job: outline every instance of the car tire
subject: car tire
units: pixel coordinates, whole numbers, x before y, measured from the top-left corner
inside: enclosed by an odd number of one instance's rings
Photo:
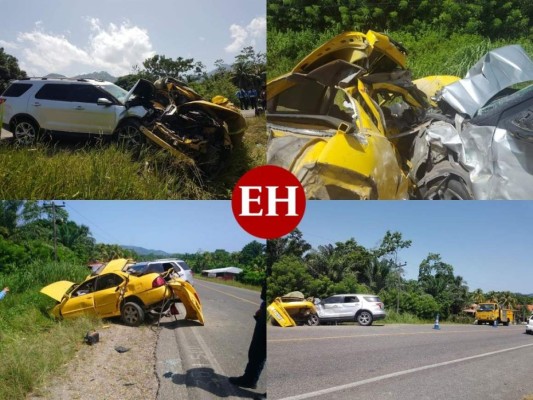
[[[474,198],[466,184],[459,178],[454,176],[449,176],[432,182],[427,186],[427,190],[422,199],[441,200],[473,200]]]
[[[22,146],[33,145],[37,141],[39,134],[40,129],[36,122],[29,118],[23,118],[17,118],[12,125],[12,131],[16,145]]]
[[[140,305],[134,302],[128,302],[123,305],[121,316],[123,323],[129,326],[138,326],[144,321],[145,315],[144,311]]]
[[[311,313],[306,323],[307,325],[312,326],[316,326],[320,324],[320,321],[318,315],[314,313]]]
[[[482,325],[482,321],[477,321],[477,325]]]
[[[362,326],[369,326],[371,325],[373,321],[373,317],[371,313],[368,311],[361,311],[356,317],[356,321]]]
[[[140,122],[133,120],[128,120],[117,127],[114,133],[114,137],[118,143],[125,146],[125,147],[134,148],[140,147],[145,141],[144,136],[140,130]]]

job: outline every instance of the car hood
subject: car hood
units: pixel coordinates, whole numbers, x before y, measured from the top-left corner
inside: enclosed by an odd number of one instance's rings
[[[155,96],[155,92],[156,90],[154,84],[149,81],[145,79],[139,79],[126,95],[123,102],[125,105],[129,101],[132,96],[140,97],[144,98],[148,100],[152,100]]]
[[[59,302],[61,302],[63,296],[76,284],[69,281],[58,281],[42,288],[40,292],[46,295]]]
[[[306,78],[317,81],[325,85],[338,84],[342,86],[349,86],[357,76],[382,72],[390,72],[396,69],[406,69],[406,51],[399,43],[395,42],[386,35],[369,30],[366,34],[358,32],[347,32],[340,34],[316,49],[300,61],[291,71],[268,82],[267,95],[269,99],[275,96]]]
[[[502,90],[516,84],[533,80],[533,62],[521,46],[517,45],[509,45],[489,52],[478,61],[466,74],[465,78],[447,86],[443,89],[441,97],[458,112],[471,117],[491,99]]]
[[[334,60],[343,60],[352,64],[357,64],[364,68],[370,73],[378,72],[377,69],[382,69],[391,70],[395,67],[406,68],[406,54],[405,50],[399,43],[395,42],[386,35],[370,30],[365,34],[358,32],[345,32],[335,37],[316,49],[299,62],[291,72],[307,73]]]

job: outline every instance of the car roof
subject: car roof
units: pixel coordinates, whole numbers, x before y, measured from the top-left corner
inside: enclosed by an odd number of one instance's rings
[[[102,80],[83,78],[59,78],[37,77],[30,77],[26,78],[23,78],[11,81],[13,83],[17,83],[30,81],[33,82],[43,82],[62,83],[66,84],[73,83],[77,83],[100,84],[111,84],[111,82],[106,81]]]

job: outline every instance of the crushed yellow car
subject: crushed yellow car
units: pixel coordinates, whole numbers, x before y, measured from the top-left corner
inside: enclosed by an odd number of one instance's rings
[[[193,286],[181,278],[171,277],[170,271],[166,274],[150,273],[138,276],[128,273],[128,267],[132,265],[131,260],[123,259],[118,259],[109,262],[94,274],[88,276],[84,282],[78,284],[67,281],[61,281],[53,283],[41,289],[42,293],[54,299],[58,303],[51,309],[51,314],[58,318],[72,318],[84,315],[93,315],[101,318],[120,317],[125,324],[131,326],[138,326],[144,321],[147,313],[153,313],[157,315],[167,314],[171,309],[174,303],[181,301],[186,309],[185,319],[199,321],[203,326],[204,320],[201,303],[197,293]]]
[[[217,103],[205,100],[191,88],[184,83],[168,76],[158,80],[153,83],[144,79],[140,79],[126,96],[126,108],[131,109],[141,106],[147,111],[140,121],[139,131],[151,142],[167,150],[176,157],[187,159],[196,164],[207,174],[213,174],[225,165],[233,146],[241,142],[247,126],[246,121],[240,111],[227,102],[220,102],[221,96],[216,96]]]
[[[308,325],[312,326],[320,324],[316,308],[313,302],[309,299],[305,299],[301,292],[296,291],[277,298],[266,308],[269,314],[273,319],[273,323],[283,327],[290,327],[300,325]]]
[[[292,71],[269,82],[267,86],[267,123],[269,138],[266,163],[283,166],[299,178],[309,199],[409,199],[413,191],[408,154],[414,137],[421,128],[427,110],[431,105],[431,96],[444,85],[459,79],[455,77],[431,77],[419,82],[420,88],[412,81],[410,71],[406,69],[406,49],[386,35],[371,30],[366,33],[347,32],[337,36],[315,50],[296,65]]]

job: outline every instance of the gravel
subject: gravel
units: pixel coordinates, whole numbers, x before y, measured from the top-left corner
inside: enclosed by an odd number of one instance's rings
[[[131,327],[110,323],[97,330],[99,334],[99,342],[92,345],[81,344],[80,349],[69,363],[65,365],[59,376],[33,392],[27,399],[36,400],[77,399],[81,400],[106,399],[156,399],[159,384],[155,372],[155,350],[157,342],[157,330],[149,326]],[[120,353],[114,348],[125,348],[130,350]]]

